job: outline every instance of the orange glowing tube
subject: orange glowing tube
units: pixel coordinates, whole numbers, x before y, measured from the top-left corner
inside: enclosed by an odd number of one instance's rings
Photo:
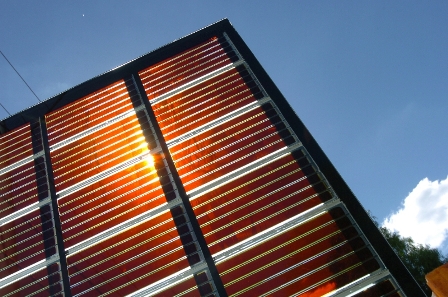
[[[35,175],[34,162],[29,162],[8,172],[0,176],[0,218],[8,215],[18,210],[34,203],[38,201],[37,192],[36,176]]]
[[[69,272],[74,288],[74,294],[94,288],[96,292],[106,292],[122,285],[123,287],[118,291],[120,295],[130,293],[129,291],[146,286],[189,266],[188,265],[182,245],[178,237],[177,231],[169,211],[148,221],[138,225],[74,255],[67,257]],[[139,278],[142,274],[148,277]],[[107,281],[114,278],[113,282]],[[98,262],[101,265],[98,270]]]
[[[220,43],[220,39],[208,41],[148,68],[138,72],[146,91],[147,95],[150,100],[167,92],[179,86],[189,82],[204,75],[231,63],[229,56]]]
[[[2,226],[0,230],[1,238],[4,239],[0,248],[0,267],[6,268],[0,272],[0,278],[3,278],[24,268],[38,261],[45,259],[45,252],[44,239],[42,233],[43,232],[40,214],[40,210],[38,209],[32,212],[14,220]]]

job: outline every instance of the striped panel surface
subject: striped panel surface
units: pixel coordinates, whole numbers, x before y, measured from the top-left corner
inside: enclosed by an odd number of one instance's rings
[[[122,223],[130,219],[167,202],[152,161],[143,160],[143,161],[117,172],[110,176],[93,183],[86,187],[80,190],[65,196],[58,200],[63,236],[65,244],[67,248],[89,238],[114,226]]]
[[[278,150],[283,149],[295,140],[276,115],[271,120],[263,107],[271,111],[272,107],[269,103],[262,107],[256,107],[251,110],[190,138],[169,148],[180,177],[187,192],[194,189],[259,159],[264,157]],[[279,132],[284,133],[284,138]]]
[[[374,271],[380,271],[382,267],[372,252],[370,246],[341,208],[333,209],[308,223],[301,223],[278,234],[271,232],[272,228],[282,228],[292,219],[297,218],[330,201],[336,201],[330,187],[304,148],[300,148],[300,144],[274,103],[268,98],[248,68],[244,65],[224,69],[212,74],[213,69],[204,68],[195,78],[209,74],[206,78],[195,81],[180,79],[158,85],[155,70],[153,81],[140,75],[153,111],[183,186],[190,199],[190,203],[210,252],[214,258],[219,260],[216,264],[226,290],[229,296],[247,295],[256,296],[318,295],[333,292],[364,278]],[[214,45],[210,42],[199,45],[214,50]],[[169,65],[174,64],[177,57],[164,61]],[[196,49],[182,53],[194,53]]]
[[[153,105],[153,109],[164,137],[167,142],[207,123],[212,119],[216,119],[240,108],[250,103],[255,102],[257,98],[262,97],[262,94],[253,81],[251,77],[245,68],[241,66],[211,78],[204,83],[197,85]]]
[[[55,254],[55,243],[51,210],[48,205],[15,219],[1,226],[0,227],[0,279],[4,278],[40,261],[45,260],[47,254],[50,255]]]
[[[29,274],[27,276],[0,288],[0,295],[4,297],[19,297],[23,296],[38,297],[48,297],[50,293],[51,296],[58,297],[64,296],[61,284],[60,266],[58,263],[54,263],[45,268]]]
[[[212,255],[232,246],[307,210],[331,199],[331,195],[307,159],[301,151],[295,151],[294,156],[289,154],[264,166],[200,196],[190,201]]]
[[[85,131],[99,124],[106,122],[115,117],[133,109],[133,107],[124,81],[120,81],[105,88],[99,90],[74,102],[56,110],[46,115],[45,118],[47,125],[48,138],[50,147],[59,142],[67,139],[77,134]]]
[[[141,154],[148,152],[148,146],[143,135],[137,116],[132,113],[130,116],[111,124],[72,142],[62,148],[51,152],[51,156],[55,180],[55,185],[57,193],[80,182],[126,161]]]
[[[335,208],[282,233],[276,235],[246,251],[228,259],[217,266],[229,296],[321,296],[379,269],[378,263],[356,230],[340,208]]]
[[[151,100],[176,88],[192,81],[206,74],[228,65],[232,63],[237,58],[231,47],[227,42],[224,37],[214,37],[209,40],[154,65],[139,72],[139,75],[145,89],[147,96]]]
[[[21,160],[33,155],[32,143],[31,138],[31,132],[30,125],[28,124],[15,129],[7,133],[0,135],[0,170]]]
[[[31,161],[26,163],[0,175],[0,219],[34,203],[38,202],[38,194],[34,162]],[[40,178],[45,179],[45,172],[43,174],[39,174]],[[44,168],[39,171],[45,171]]]
[[[124,296],[189,267],[189,263],[182,244],[181,237],[191,236],[188,228],[180,232],[176,227],[175,220],[183,220],[183,214],[173,217],[171,212],[166,211],[140,224],[134,226],[112,237],[93,245],[88,248],[67,257],[69,273],[73,296],[103,296],[107,295]]]

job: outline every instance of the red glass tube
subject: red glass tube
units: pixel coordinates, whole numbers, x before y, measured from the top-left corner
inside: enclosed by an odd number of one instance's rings
[[[286,146],[283,141],[269,121],[261,121],[267,118],[261,109],[257,109],[218,126],[179,144],[174,147],[169,148],[182,181],[187,192],[202,184],[206,183],[284,147]],[[250,134],[250,129],[241,133],[241,129],[247,125],[251,126],[252,120],[258,129],[257,134]],[[188,165],[181,166],[185,161]],[[244,126],[238,126],[244,123]]]
[[[62,148],[52,153],[52,160],[54,163],[54,171],[56,190],[59,191],[77,183],[96,174],[106,170],[140,154],[148,151],[147,145],[143,136],[139,130],[140,126],[133,126],[130,135],[127,130],[118,138],[107,139],[107,135],[103,138],[98,136],[107,133],[108,127],[100,130],[96,133],[87,136],[70,144],[68,152],[64,152]],[[71,156],[72,148],[76,148],[75,156]]]
[[[274,272],[283,271],[274,276],[273,271],[270,273],[266,270],[261,270],[265,277],[253,288],[248,289],[245,283],[237,292],[243,291],[252,295],[257,295],[264,294],[270,291],[274,288],[278,288],[290,282],[294,284],[280,289],[272,294],[275,296],[283,296],[297,293],[313,286],[340,272],[347,270],[349,271],[361,265],[364,259],[360,259],[357,254],[352,254],[352,248],[349,244],[345,244],[334,249],[328,251],[321,255],[306,262],[301,263],[299,266],[293,267],[292,263],[299,263],[296,258],[287,266],[279,266]],[[372,271],[364,269],[360,271],[355,270],[355,275],[351,276],[353,281]],[[249,277],[245,280],[252,285],[254,283]],[[337,285],[336,288],[344,286]]]
[[[62,108],[52,112],[46,115],[47,128],[49,141],[50,146],[51,146],[76,134],[86,130],[92,127],[108,120],[125,112],[133,109],[132,103],[129,96],[125,85],[121,84],[117,90],[113,90],[113,85],[82,98]],[[112,89],[107,89],[112,86]],[[84,103],[85,105],[79,104]]]
[[[275,132],[268,119],[264,117],[262,113],[256,113],[251,112],[246,116],[237,118],[237,119],[227,122],[201,134],[185,141],[170,148],[176,167],[180,170],[187,165],[204,159],[212,154],[216,154],[222,156],[231,151],[239,149],[250,143],[251,139],[259,139]]]
[[[226,264],[230,269],[221,273],[222,279],[224,283],[235,283],[228,287],[234,286],[238,287],[247,283],[249,278],[243,278],[239,281],[242,283],[238,286],[238,282],[233,281],[245,275],[249,276],[253,274],[251,283],[256,283],[279,272],[290,265],[297,263],[331,247],[341,243],[346,239],[334,224],[330,224],[322,227],[322,229],[314,231],[312,237],[320,236],[319,239],[312,241],[310,236],[301,237],[295,233],[296,237],[290,238],[290,243],[281,241],[274,238],[259,248],[244,253],[245,259],[241,256],[237,257],[243,262],[238,263],[236,259],[230,259]],[[278,262],[276,266],[273,262]],[[233,263],[234,267],[229,267]]]
[[[122,285],[123,287],[114,293],[120,295],[127,294],[151,284],[189,266],[174,223],[169,212],[156,217],[86,249],[67,258],[73,294],[77,294],[87,290],[86,295],[105,293]]]
[[[38,201],[36,183],[35,171],[33,162],[29,162],[1,175],[0,176],[0,188],[1,192],[0,197],[0,219],[16,211],[32,204]]]
[[[257,100],[256,99],[236,69],[232,70],[200,84],[152,106],[165,139],[168,141],[198,127],[238,109]]]
[[[210,98],[209,94],[215,95],[225,93],[231,91],[234,87],[238,86],[244,82],[236,69],[232,69],[220,75],[211,78],[202,83],[192,87],[182,92],[156,103],[152,104],[152,108],[156,117],[161,118],[160,122],[162,123],[172,117],[178,115],[172,110],[187,110],[199,104],[208,98]],[[232,89],[228,87],[232,85]]]
[[[139,72],[139,75],[146,90],[147,95],[150,100],[167,92],[179,86],[231,63],[231,61],[222,47],[217,38],[213,38],[208,41],[150,67]]]
[[[62,125],[61,123],[70,122],[73,116],[70,112],[76,112],[74,113],[84,114],[93,108],[107,104],[107,100],[118,96],[122,93],[126,86],[124,81],[120,80],[104,88],[98,90],[71,103],[51,112],[46,115],[46,119],[47,125],[50,125],[52,127]]]
[[[26,296],[47,297],[50,293],[50,286],[53,288],[52,292],[61,292],[62,288],[59,282],[58,264],[53,264],[49,267],[56,270],[53,274],[52,272],[51,281],[48,277],[48,270],[46,269],[39,270],[20,279],[10,284],[0,288],[0,295],[3,296],[19,297]],[[60,296],[58,295],[51,295],[54,296]]]
[[[254,295],[262,294],[293,280],[298,277],[319,267],[324,267],[311,275],[275,292],[271,292],[275,296],[284,296],[298,293],[341,271],[345,272],[332,279],[338,288],[362,276],[379,268],[378,264],[368,249],[363,249],[364,243],[361,239],[356,237],[357,231],[351,225],[350,221],[346,218],[336,218],[342,214],[332,211],[333,215],[327,213],[296,227],[222,263],[216,265],[229,295],[242,293]],[[299,266],[283,273],[279,273],[295,263],[300,263],[310,257],[314,260],[304,262]],[[336,263],[324,266],[337,258],[341,258]],[[312,258],[325,250],[326,252],[316,258]],[[251,288],[247,287],[247,284],[256,284]],[[332,291],[323,285],[321,290],[326,288]],[[332,218],[337,219],[336,223]]]
[[[41,260],[45,259],[44,249],[45,250],[41,218],[39,209],[34,211],[12,221],[1,226],[0,227],[1,248],[0,253],[0,278],[5,277]]]
[[[67,247],[86,239],[142,213],[162,204],[167,203],[154,168],[148,167],[146,161],[142,161],[135,165],[118,172],[104,179],[98,181],[89,186],[62,198],[58,201],[64,240]]]
[[[0,169],[4,168],[27,157],[32,156],[33,152],[32,151],[31,132],[29,124],[22,126],[0,136]]]
[[[146,78],[148,77],[157,79],[158,78],[167,76],[172,73],[172,71],[180,67],[178,66],[186,61],[194,59],[195,57],[200,58],[206,55],[214,52],[219,49],[220,45],[217,38],[212,38],[208,40],[195,46],[176,55],[166,59],[147,68],[139,72],[139,75]],[[144,82],[144,86],[148,83]]]
[[[192,277],[171,287],[157,294],[153,295],[155,297],[176,296],[189,297],[195,297],[200,295],[200,294],[195,281],[193,277]]]
[[[217,144],[225,140],[230,141],[240,139],[257,131],[264,127],[270,127],[269,120],[260,108],[255,108],[216,127],[205,131],[182,142],[170,147],[170,152],[176,162],[181,159],[188,158],[188,156],[193,155],[197,152],[210,146],[210,145]]]
[[[117,141],[122,140],[135,135],[138,137],[142,137],[141,129],[135,114],[124,119],[114,123],[100,130],[86,136],[75,142],[70,143],[63,147],[52,152],[51,155],[52,163],[54,170],[60,170],[60,168],[68,165],[70,160],[72,161],[79,159],[86,154],[92,152],[94,148],[100,150],[110,150],[109,146]]]

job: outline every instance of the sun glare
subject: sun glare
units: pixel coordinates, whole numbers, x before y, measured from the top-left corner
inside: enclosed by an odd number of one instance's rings
[[[144,159],[145,167],[147,167],[151,169],[154,169],[154,159],[152,155],[151,154],[147,154]]]

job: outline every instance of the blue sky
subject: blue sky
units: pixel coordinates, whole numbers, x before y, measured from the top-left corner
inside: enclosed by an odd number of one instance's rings
[[[0,48],[42,100],[221,19],[229,19],[308,128],[362,204],[382,222],[408,236],[419,234],[432,234],[431,238],[415,236],[416,241],[440,247],[448,253],[448,152],[448,1],[192,1],[50,1],[3,1],[0,13]],[[16,113],[38,102],[4,59],[0,56],[0,102],[12,113]],[[0,108],[0,119],[9,115]]]

